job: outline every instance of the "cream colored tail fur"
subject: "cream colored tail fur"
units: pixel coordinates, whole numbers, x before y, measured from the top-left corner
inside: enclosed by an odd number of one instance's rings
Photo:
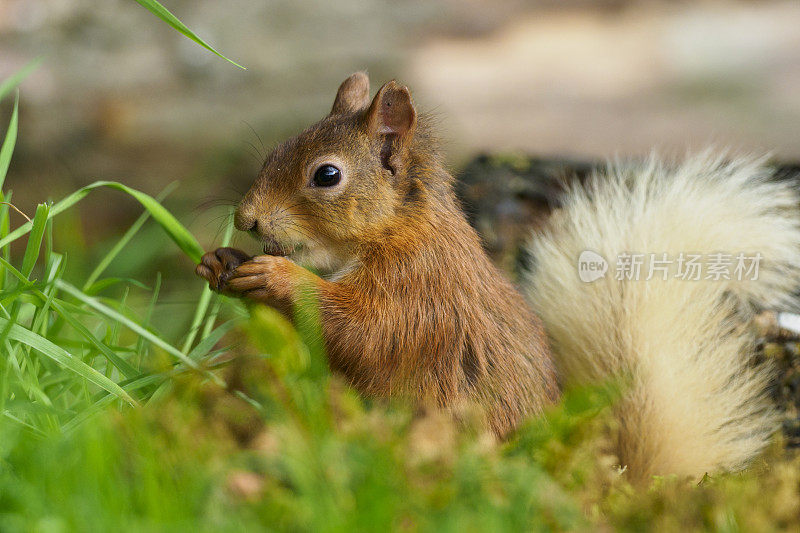
[[[800,219],[797,196],[789,184],[772,181],[761,160],[742,159],[730,161],[705,154],[670,168],[653,159],[635,166],[610,165],[607,170],[592,177],[585,188],[576,187],[568,194],[565,206],[554,215],[548,229],[529,245],[535,265],[528,277],[528,296],[546,325],[564,384],[595,382],[619,376],[631,379],[619,406],[618,457],[634,478],[645,479],[657,473],[700,476],[706,472],[740,469],[760,452],[776,429],[777,419],[766,394],[770,371],[766,365],[753,365],[753,334],[747,323],[755,307],[797,307],[793,294],[800,280]],[[731,253],[731,280],[683,280],[676,277],[679,253],[690,254]],[[645,254],[639,281],[616,281],[617,258],[620,253],[666,254],[672,261],[666,282],[657,268],[648,282],[650,258]],[[583,250],[596,251],[610,263],[605,277],[591,283],[579,280],[577,260]],[[757,280],[737,280],[733,271],[740,251],[748,257],[761,253]],[[705,279],[710,263],[705,260],[702,275]]]

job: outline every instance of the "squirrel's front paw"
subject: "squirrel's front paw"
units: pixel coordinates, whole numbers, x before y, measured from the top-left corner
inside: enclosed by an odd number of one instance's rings
[[[239,266],[249,260],[250,256],[244,252],[233,248],[219,248],[215,251],[204,254],[196,268],[196,274],[208,281],[211,289],[222,292],[228,290],[227,282]]]
[[[274,305],[278,302],[287,302],[293,300],[295,283],[303,269],[284,257],[264,255],[254,257],[238,266],[226,281],[226,290]]]

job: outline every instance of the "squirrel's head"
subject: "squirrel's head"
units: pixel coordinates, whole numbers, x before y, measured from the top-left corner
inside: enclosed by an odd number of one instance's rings
[[[238,206],[235,216],[235,228],[251,233],[263,242],[265,254],[286,255],[299,248],[323,251],[334,255],[372,238],[378,239],[399,222],[398,216],[410,202],[421,202],[422,183],[418,177],[420,162],[416,147],[427,136],[419,131],[417,115],[409,90],[394,81],[384,84],[370,102],[369,95],[369,79],[365,73],[359,71],[346,79],[339,88],[330,114],[303,132],[280,145],[268,156],[257,178]]]

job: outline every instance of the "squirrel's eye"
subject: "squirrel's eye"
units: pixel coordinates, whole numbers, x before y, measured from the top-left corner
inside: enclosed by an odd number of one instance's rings
[[[316,170],[313,179],[313,181],[316,186],[325,187],[330,187],[339,183],[341,179],[341,173],[339,169],[332,165],[323,165]]]

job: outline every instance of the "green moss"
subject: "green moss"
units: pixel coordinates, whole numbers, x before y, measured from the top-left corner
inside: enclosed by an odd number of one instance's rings
[[[541,419],[531,421],[509,443],[499,444],[475,426],[454,424],[448,416],[433,412],[414,414],[402,405],[366,403],[334,377],[309,374],[307,365],[294,365],[306,351],[277,316],[258,312],[252,322],[262,332],[268,320],[280,335],[265,342],[263,335],[255,335],[241,350],[249,354],[223,370],[228,389],[195,375],[177,379],[167,395],[137,410],[103,412],[73,433],[41,439],[8,424],[0,425],[0,530],[107,530],[125,523],[125,529],[145,531],[187,529],[218,531],[258,528],[325,531],[382,530],[443,531],[485,531],[620,529],[759,531],[794,528],[800,508],[800,459],[777,442],[755,466],[743,473],[707,476],[700,482],[667,477],[655,479],[649,487],[634,488],[614,462],[609,439],[613,425],[610,408],[617,395],[613,386],[571,391],[562,403]]]

